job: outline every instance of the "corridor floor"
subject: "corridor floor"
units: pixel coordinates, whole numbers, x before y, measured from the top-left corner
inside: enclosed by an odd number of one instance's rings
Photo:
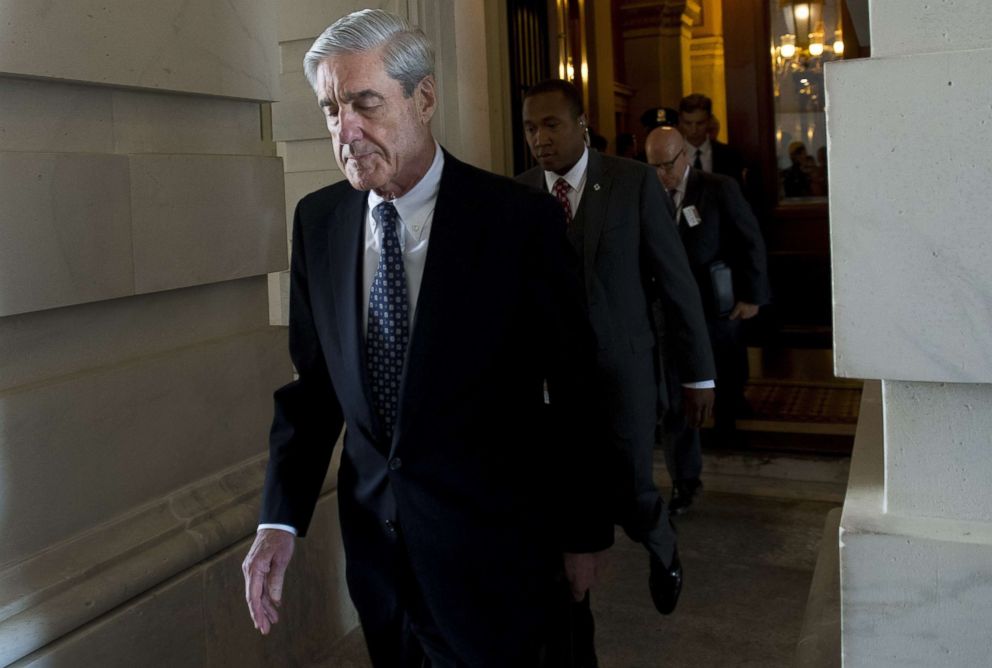
[[[735,667],[773,668],[793,666],[808,593],[827,512],[840,504],[822,482],[763,478],[760,485],[736,483],[756,479],[724,474],[715,477],[689,513],[677,520],[686,585],[676,613],[664,618],[654,610],[647,589],[648,564],[644,549],[619,532],[602,581],[593,594],[593,605],[597,621],[597,647],[601,668],[712,668]],[[788,464],[775,457],[764,466],[806,471],[808,479],[846,475],[846,460],[794,461]],[[329,664],[342,668],[366,668],[369,664],[359,631],[339,643]],[[727,462],[708,461],[716,469],[729,473]],[[739,473],[755,473],[750,462],[745,469],[738,463]]]

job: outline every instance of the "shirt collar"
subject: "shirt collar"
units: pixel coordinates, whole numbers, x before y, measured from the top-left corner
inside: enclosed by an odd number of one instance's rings
[[[434,141],[435,153],[431,165],[425,174],[408,192],[392,201],[400,218],[401,225],[405,227],[413,223],[415,218],[424,218],[433,211],[440,185],[444,162],[443,151],[436,140]],[[378,205],[386,200],[372,190],[368,194],[369,221],[373,232],[377,237],[379,230],[379,223],[371,213]],[[399,235],[401,247],[405,246],[404,239],[405,235]]]
[[[392,201],[402,221],[407,219],[415,213],[426,206],[437,197],[444,161],[443,152],[439,144],[435,140],[435,155],[430,167],[424,175],[408,192]],[[370,189],[368,196],[368,206],[370,211],[374,210],[376,206],[386,200]]]
[[[545,171],[544,173],[548,190],[552,193],[554,184],[559,178],[563,178],[572,188],[573,190],[578,191],[583,184],[586,176],[588,161],[588,148],[584,146],[582,155],[573,167],[562,176],[552,171]]]
[[[703,143],[698,146],[699,147],[694,146],[686,140],[684,143],[685,149],[689,157],[690,161],[694,160],[697,150],[701,152],[702,155],[709,155],[712,149],[712,145],[709,137],[707,136]]]

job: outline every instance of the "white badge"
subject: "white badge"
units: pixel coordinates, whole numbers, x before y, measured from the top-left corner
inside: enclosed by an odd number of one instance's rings
[[[682,213],[685,221],[690,228],[698,225],[701,223],[701,219],[695,205],[691,205],[682,209]]]

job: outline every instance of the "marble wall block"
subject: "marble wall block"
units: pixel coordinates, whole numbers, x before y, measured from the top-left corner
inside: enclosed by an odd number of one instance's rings
[[[885,422],[886,479],[886,512],[903,515],[992,522],[992,457],[992,384],[947,384],[882,381]]]
[[[113,298],[131,294],[133,290],[132,239],[129,217],[129,179],[127,157],[110,155],[0,152],[0,257],[0,316],[88,301]]]
[[[202,154],[227,155],[273,155],[272,142],[263,141],[261,124],[260,105],[255,102],[188,96],[167,95],[129,91],[113,91],[114,149],[117,153]]]
[[[289,303],[290,271],[268,274],[269,318],[270,324],[274,326],[289,326]]]
[[[318,106],[316,95],[301,71],[293,71],[280,75],[282,94],[278,102],[273,103],[272,108],[273,138],[277,141],[290,141],[328,138],[329,134],[322,112]]]
[[[303,74],[304,70],[303,60],[305,55],[313,43],[315,39],[314,37],[305,37],[307,38],[280,43],[280,52],[282,65],[281,74],[298,73]]]
[[[291,367],[286,352],[286,331],[277,327],[141,358],[0,393],[0,536],[0,565],[21,559],[151,501],[178,488],[265,451],[272,408],[271,392],[291,378]]]
[[[306,38],[313,39],[336,20],[351,12],[368,8],[380,8],[406,17],[407,2],[403,0],[378,0],[370,1],[348,0],[337,0],[330,2],[323,0],[280,0],[278,11],[279,19],[278,42],[286,42]]]
[[[84,152],[91,153],[114,153],[112,93],[111,89],[5,77],[0,77],[0,151],[24,151],[40,153]]]
[[[245,333],[267,330],[265,276],[244,279],[63,308],[45,310],[0,318],[0,351],[16,351],[16,354],[0,354],[0,393],[22,386],[120,364],[136,358],[166,353],[173,350]]]
[[[842,545],[843,665],[847,668],[905,668],[909,666],[985,666],[992,653],[992,636],[985,631],[986,621],[992,617],[992,542],[972,540],[951,541],[911,534],[876,532],[845,532]]]
[[[986,48],[992,48],[992,33],[988,29],[992,22],[992,4],[981,0],[871,0],[869,4],[871,32],[871,54],[873,58],[901,55]]]
[[[277,158],[229,156],[145,156],[131,157],[132,207],[136,292],[149,292],[268,273],[286,268],[286,254],[281,160]]]
[[[340,171],[333,153],[332,142],[329,135],[321,139],[280,142],[279,151],[284,163],[284,168],[287,173],[296,172],[337,171],[340,175],[337,181],[344,178]]]
[[[177,666],[232,666],[259,668],[281,665],[302,666],[320,665],[334,643],[357,626],[357,615],[348,598],[344,578],[344,560],[335,494],[328,494],[318,502],[311,534],[299,542],[288,572],[281,623],[264,639],[253,627],[245,605],[240,564],[250,545],[250,538],[236,543],[223,552],[118,608],[90,624],[33,653],[15,664],[16,668],[49,668],[53,666],[140,666],[150,668],[173,668]]]
[[[278,97],[277,82],[278,65],[276,3],[247,0],[203,0],[196,2],[161,0],[153,3],[124,0],[84,0],[40,3],[33,0],[0,0],[0,16],[4,16],[4,30],[0,39],[0,74],[8,74],[195,93],[255,100],[271,100]]]
[[[990,168],[988,161],[992,146],[992,49],[897,58],[867,59],[828,64],[826,73],[828,139],[832,169],[830,175],[831,247],[833,270],[835,364],[838,376],[943,382],[992,383],[992,263],[992,231],[988,224]],[[954,132],[927,132],[937,119],[954,119]]]

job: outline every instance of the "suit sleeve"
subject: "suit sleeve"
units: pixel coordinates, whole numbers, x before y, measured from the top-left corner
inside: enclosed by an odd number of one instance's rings
[[[767,277],[767,259],[765,246],[758,223],[736,182],[728,180],[722,180],[719,192],[721,215],[721,244],[727,244],[720,254],[729,258],[733,273],[735,294],[738,300],[757,305],[767,304],[770,300],[770,290]]]
[[[687,383],[715,379],[716,373],[698,286],[691,272],[687,257],[656,177],[650,170],[644,170],[640,189],[640,223],[643,255],[664,310],[664,337],[666,349],[673,357],[672,363],[676,364],[681,382]]]
[[[291,358],[298,374],[297,379],[277,390],[274,395],[275,411],[270,433],[270,453],[263,493],[261,523],[274,523],[292,525],[301,537],[306,534],[329,464],[333,448],[343,425],[343,415],[328,372],[315,327],[309,293],[301,209],[304,202],[297,206],[294,225],[291,265],[289,345]]]
[[[607,459],[604,402],[597,399],[598,391],[595,336],[588,318],[577,258],[566,238],[563,211],[548,194],[533,194],[532,223],[529,228],[536,231],[537,237],[528,247],[532,249],[531,266],[534,277],[533,308],[541,348],[538,352],[547,381],[550,400],[546,433],[555,480],[549,481],[558,520],[556,526],[562,551],[577,553],[601,551],[613,544],[613,524],[603,469]]]

